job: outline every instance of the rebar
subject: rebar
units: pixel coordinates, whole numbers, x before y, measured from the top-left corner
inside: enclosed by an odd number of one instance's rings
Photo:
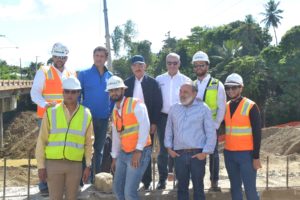
[[[30,177],[31,171],[30,173],[31,167],[31,154],[29,150],[28,157],[28,170],[27,185],[27,199],[29,200],[30,198]]]
[[[266,190],[270,189],[269,188],[269,156],[267,156],[266,172]]]
[[[6,191],[6,158],[4,158],[4,167],[3,171],[4,169],[3,177],[4,175],[3,184],[3,200],[5,200],[6,193],[5,189]]]
[[[289,186],[289,156],[287,156],[287,158],[286,163],[287,161],[286,166],[286,188],[290,187]]]

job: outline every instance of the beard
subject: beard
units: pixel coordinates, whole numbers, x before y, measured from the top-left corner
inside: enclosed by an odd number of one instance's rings
[[[121,101],[122,100],[124,95],[116,95],[110,98],[115,102]]]
[[[191,104],[194,99],[193,97],[189,97],[185,98],[180,97],[180,101],[182,105],[186,106]]]

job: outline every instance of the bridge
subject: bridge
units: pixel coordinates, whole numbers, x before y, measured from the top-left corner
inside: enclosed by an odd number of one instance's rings
[[[32,86],[33,81],[31,80],[0,80],[0,148],[3,148],[4,143],[3,140],[3,113],[9,111],[16,109],[17,105],[17,100],[20,95],[26,94],[30,93],[30,90]]]

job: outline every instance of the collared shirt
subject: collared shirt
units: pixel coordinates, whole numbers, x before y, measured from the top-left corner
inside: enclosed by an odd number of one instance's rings
[[[43,91],[46,78],[43,70],[40,68],[36,73],[30,93],[32,101],[42,108],[44,108],[47,102],[46,101],[42,95],[42,91]],[[60,71],[54,67],[59,77],[62,79],[66,78],[67,71],[70,71],[65,69],[64,68],[63,72]],[[45,67],[49,67],[50,69],[50,66],[42,66]],[[75,75],[75,72],[74,73]]]
[[[218,93],[217,104],[218,105],[216,118],[214,122],[215,128],[216,129],[218,129],[224,118],[226,109],[226,95],[224,87],[224,85],[219,81],[218,89]],[[209,73],[201,82],[198,78],[197,83],[198,89],[197,98],[203,100],[205,91],[211,76]]]
[[[185,106],[180,103],[178,103],[172,106],[169,112],[165,132],[165,136],[164,143],[166,148],[171,148],[175,150],[187,149],[196,148],[202,148],[204,153],[213,153],[216,143],[216,135],[215,131],[211,112],[207,105],[201,101],[196,99],[191,105]]]
[[[141,150],[143,150],[145,145],[147,141],[147,138],[149,134],[150,130],[150,123],[148,115],[147,109],[144,103],[140,102],[138,102],[135,107],[134,112],[136,118],[138,122],[139,126],[138,135],[139,133],[138,139],[137,146],[136,144],[136,149]],[[116,159],[121,149],[121,145],[120,134],[117,130],[113,122],[112,125],[112,149],[111,156]],[[124,96],[121,102],[119,110],[115,104],[114,110],[117,110],[120,116],[122,116],[122,109],[125,98]]]
[[[48,143],[48,138],[50,130],[50,126],[49,121],[47,116],[47,112],[45,112],[40,129],[39,134],[37,141],[36,150],[35,154],[36,156],[38,170],[39,169],[45,168],[45,159],[46,161],[45,154],[45,149]],[[91,161],[93,154],[93,153],[94,134],[92,120],[90,124],[88,127],[85,135],[84,154],[86,161],[86,166],[91,166]],[[63,104],[63,108],[67,123],[69,123],[73,116],[79,108],[79,103],[77,106],[74,112],[70,113],[65,104]]]
[[[136,98],[137,98],[143,102],[145,102],[144,99],[143,91],[141,83],[142,83],[144,76],[139,80],[136,78],[135,77],[135,82],[133,92],[133,97]]]
[[[163,102],[163,106],[161,112],[168,114],[171,106],[175,104],[180,102],[179,98],[179,94],[180,88],[185,82],[190,81],[191,81],[191,79],[178,71],[178,73],[172,77],[173,76],[170,76],[168,72],[165,73],[156,77],[156,80],[159,84],[161,88],[162,92]]]
[[[112,73],[105,68],[107,67],[104,67],[104,73],[101,75],[96,66],[94,64],[91,68],[80,72],[78,76],[78,78],[81,84],[82,90],[82,105],[83,105],[89,108],[93,117],[93,119],[106,119],[110,117],[111,111],[113,107],[113,103],[110,100],[109,93],[105,91],[108,79],[112,76]]]

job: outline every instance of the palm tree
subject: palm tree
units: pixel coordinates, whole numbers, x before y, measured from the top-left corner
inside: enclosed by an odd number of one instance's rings
[[[280,4],[280,1],[276,3],[274,0],[269,0],[269,2],[268,3],[264,5],[265,9],[265,13],[261,13],[265,18],[260,22],[263,22],[268,29],[271,25],[273,28],[276,42],[276,46],[278,44],[277,37],[275,29],[276,28],[278,27],[278,24],[280,24],[280,19],[284,18],[283,17],[279,15],[284,11],[280,9],[278,9],[278,5]]]

